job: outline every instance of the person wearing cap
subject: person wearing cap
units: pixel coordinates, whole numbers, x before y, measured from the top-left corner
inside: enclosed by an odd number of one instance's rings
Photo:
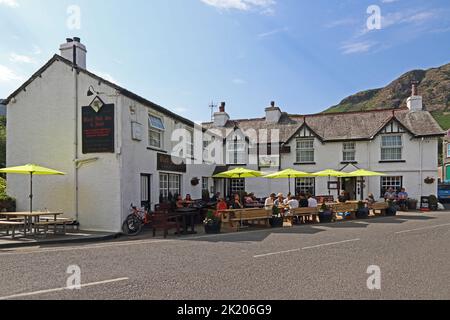
[[[277,195],[277,199],[274,202],[274,206],[277,206],[278,207],[283,205],[284,203],[284,198],[282,193],[280,193]]]

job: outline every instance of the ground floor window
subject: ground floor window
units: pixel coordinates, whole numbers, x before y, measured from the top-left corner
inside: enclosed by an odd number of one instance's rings
[[[315,195],[315,178],[296,178],[296,189],[295,189],[297,194],[303,193],[307,194],[308,193],[312,193],[310,194]]]
[[[399,192],[403,185],[403,177],[399,176],[386,176],[381,178],[380,196],[383,197],[389,188],[393,188],[396,192]]]
[[[245,179],[231,179],[230,182],[230,191],[231,195],[245,191]]]
[[[182,175],[161,173],[160,176],[160,201],[170,201],[174,199],[174,197],[181,194],[181,176]]]

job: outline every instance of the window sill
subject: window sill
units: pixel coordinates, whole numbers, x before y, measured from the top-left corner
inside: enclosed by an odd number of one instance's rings
[[[406,160],[382,160],[380,161],[378,162],[380,163],[406,163]]]
[[[358,161],[342,161],[341,164],[358,164]]]
[[[164,150],[152,147],[147,147],[147,150],[154,151],[167,154],[168,152]]]
[[[293,164],[295,165],[316,165],[316,162],[297,162],[295,163]]]
[[[227,163],[226,166],[240,166],[245,167],[248,165],[246,163],[238,164],[231,163]]]

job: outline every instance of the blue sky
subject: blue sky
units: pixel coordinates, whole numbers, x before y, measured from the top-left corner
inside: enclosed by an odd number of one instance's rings
[[[0,0],[0,97],[6,97],[55,53],[66,37],[79,36],[88,49],[88,69],[194,121],[207,121],[210,117],[209,102],[227,101],[227,112],[234,118],[263,117],[265,108],[273,100],[286,112],[303,114],[319,112],[337,103],[347,96],[362,90],[384,86],[403,73],[412,69],[434,67],[450,62],[450,2],[446,0],[257,0],[133,0],[126,2],[117,0]],[[381,11],[381,29],[369,30],[366,23],[370,16],[366,11],[370,5],[377,5]],[[78,5],[81,11],[79,29],[69,29],[66,22],[70,16],[67,12],[69,5]]]

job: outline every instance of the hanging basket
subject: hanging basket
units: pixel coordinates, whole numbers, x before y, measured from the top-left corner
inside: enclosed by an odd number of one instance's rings
[[[426,177],[428,178],[424,179],[425,184],[433,184],[435,182],[435,178],[431,177]]]
[[[197,186],[199,184],[200,180],[197,178],[192,178],[191,183],[192,186]]]

